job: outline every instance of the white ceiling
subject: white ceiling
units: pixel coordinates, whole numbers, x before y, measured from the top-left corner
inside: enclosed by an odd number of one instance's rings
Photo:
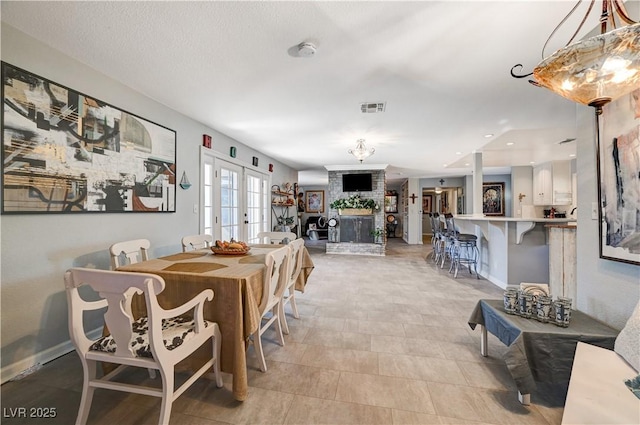
[[[358,163],[347,151],[360,137],[377,150],[366,162],[390,164],[386,174],[392,179],[470,174],[467,157],[472,151],[482,151],[488,172],[504,172],[510,165],[528,165],[531,160],[569,159],[576,142],[558,145],[558,141],[575,137],[575,103],[509,75],[512,66],[521,62],[528,73],[542,59],[542,47],[549,35],[573,5],[574,1],[542,1],[302,2],[19,2],[1,1],[1,20],[157,101],[301,171],[300,185],[319,184],[326,165]],[[577,23],[565,24],[547,47],[546,56],[565,44]],[[315,43],[318,52],[311,58],[295,57],[295,46],[303,41]],[[360,102],[387,102],[385,113],[361,114]],[[501,148],[507,141],[515,143],[508,152]],[[596,27],[596,12],[589,28]]]

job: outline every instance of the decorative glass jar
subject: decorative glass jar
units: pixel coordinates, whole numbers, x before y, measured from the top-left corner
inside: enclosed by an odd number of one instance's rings
[[[519,294],[519,309],[518,314],[523,317],[528,319],[532,317],[534,309],[533,301],[533,297],[531,294],[525,293],[521,291]]]
[[[551,314],[552,308],[552,298],[544,295],[540,295],[537,297],[536,308],[536,319],[541,322],[545,323],[549,322]]]
[[[518,289],[511,287],[507,287],[503,294],[505,312],[508,314],[517,314],[518,310]]]
[[[558,297],[557,300],[553,302],[555,314],[555,325],[562,327],[568,327],[570,322],[571,314],[571,309],[572,299],[565,297]]]

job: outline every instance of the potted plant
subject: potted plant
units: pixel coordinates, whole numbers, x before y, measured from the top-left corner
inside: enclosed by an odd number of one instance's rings
[[[278,225],[274,226],[274,231],[283,231],[287,232],[291,231],[291,227],[294,223],[294,217],[290,217],[283,214],[281,215],[276,217],[277,219],[277,224]]]
[[[340,215],[366,215],[371,214],[374,209],[378,211],[379,207],[378,205],[373,199],[364,199],[359,196],[361,195],[353,195],[348,198],[342,198],[334,200],[330,205],[331,208],[336,209]]]
[[[375,243],[382,243],[382,238],[384,234],[384,230],[379,227],[375,228],[377,229],[371,230],[370,234],[374,237],[374,239]]]

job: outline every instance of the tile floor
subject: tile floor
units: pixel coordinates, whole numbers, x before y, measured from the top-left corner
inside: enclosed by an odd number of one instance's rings
[[[171,424],[514,424],[553,425],[561,422],[566,386],[539,386],[529,407],[517,403],[517,392],[501,357],[505,347],[490,335],[490,356],[484,359],[479,353],[479,330],[471,331],[466,321],[478,298],[500,298],[502,292],[490,282],[461,273],[455,281],[448,272],[437,268],[427,256],[430,246],[408,246],[400,239],[389,239],[386,257],[325,255],[323,241],[306,241],[316,266],[309,280],[306,292],[297,296],[301,319],[287,318],[292,333],[286,337],[286,347],[277,346],[274,333],[265,334],[265,348],[269,371],[259,372],[252,347],[248,352],[250,395],[245,402],[235,402],[230,393],[230,376],[225,375],[225,388],[219,389],[209,379],[200,379],[174,403]],[[32,424],[34,419],[10,417],[12,408],[56,407],[56,418],[36,422],[50,424],[70,424],[75,422],[81,392],[82,368],[74,351],[54,361],[24,379],[7,383],[1,387],[3,424]],[[88,424],[156,424],[158,419],[159,399],[98,389],[95,395]],[[150,381],[145,370],[126,376],[131,382]]]

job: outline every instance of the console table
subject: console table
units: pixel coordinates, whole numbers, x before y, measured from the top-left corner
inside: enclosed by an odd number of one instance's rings
[[[554,383],[569,383],[577,341],[584,342],[604,348],[613,349],[618,331],[576,310],[571,310],[571,321],[569,327],[563,328],[550,323],[541,323],[534,319],[528,319],[505,313],[503,300],[483,300],[479,300],[468,321],[470,328],[475,329],[476,325],[481,325],[481,355],[486,357],[488,353],[487,340],[487,330],[509,347],[504,357],[507,367],[517,386],[519,399],[522,404],[530,404],[530,394],[536,387],[535,381]]]

